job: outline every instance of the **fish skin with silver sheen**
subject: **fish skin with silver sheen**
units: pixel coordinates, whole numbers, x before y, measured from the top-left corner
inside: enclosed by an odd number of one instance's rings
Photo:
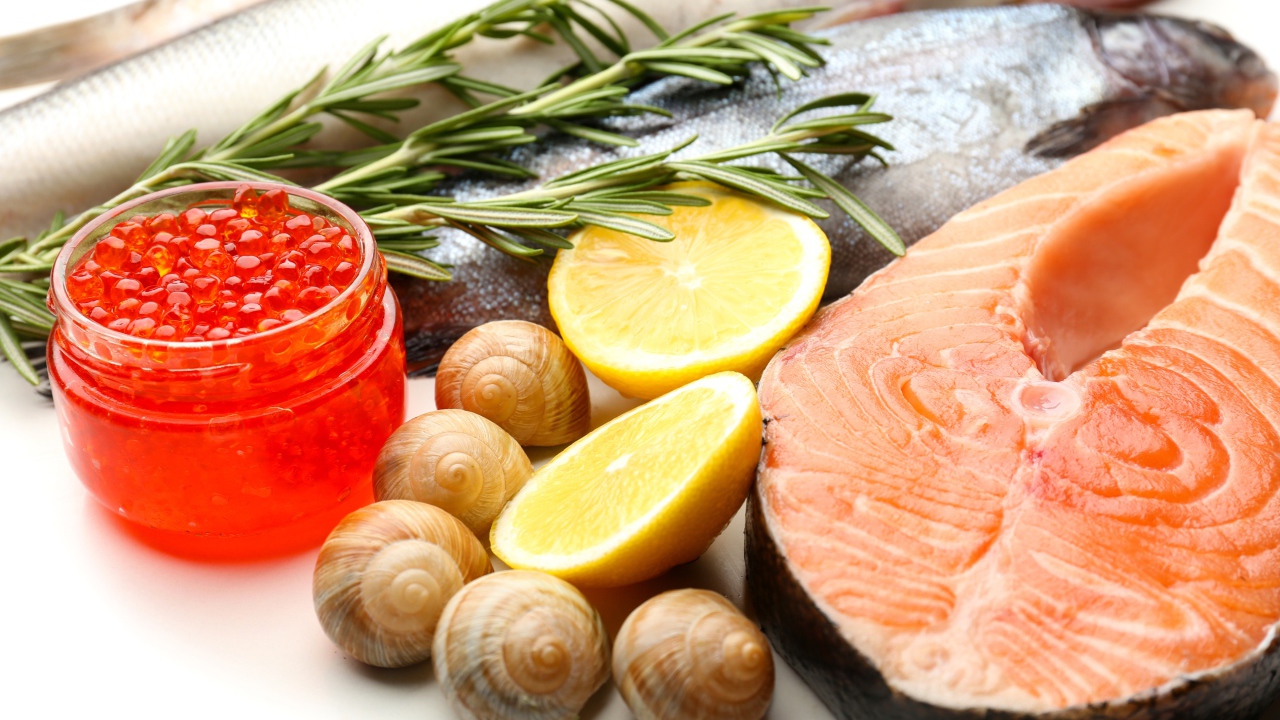
[[[511,157],[547,179],[616,157],[666,149],[696,134],[700,139],[680,155],[704,153],[763,136],[777,117],[802,104],[834,93],[863,91],[880,95],[876,108],[896,118],[871,129],[898,149],[885,154],[889,166],[837,156],[804,156],[853,191],[911,243],[933,232],[954,214],[1148,119],[1183,110],[1212,107],[1244,107],[1266,116],[1276,95],[1276,79],[1257,56],[1217,28],[1190,21],[1139,15],[1100,15],[1058,6],[928,12],[884,17],[825,30],[833,45],[822,50],[829,64],[798,83],[784,83],[780,97],[772,79],[762,73],[733,89],[712,88],[686,79],[662,80],[632,94],[631,100],[671,110],[673,119],[650,116],[611,122],[640,141],[640,149],[614,150],[562,138],[520,148]],[[546,302],[547,260],[517,261],[454,231],[441,231],[441,245],[426,255],[452,266],[453,281],[440,283],[400,277],[392,279],[404,310],[406,339],[412,367],[430,367],[464,331],[489,320],[518,318],[552,325]],[[893,257],[843,214],[833,210],[831,219],[820,221],[834,248],[826,299],[842,297]],[[465,200],[520,190],[521,185],[465,176],[440,190]],[[771,166],[794,174],[774,159]]]
[[[0,90],[75,76],[157,45],[257,3],[263,0],[141,0],[128,5],[95,15],[14,35],[0,37]]]

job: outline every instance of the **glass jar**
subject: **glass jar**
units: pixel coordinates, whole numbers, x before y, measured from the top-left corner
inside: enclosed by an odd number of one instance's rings
[[[84,316],[70,300],[65,282],[70,271],[117,224],[135,215],[177,214],[196,204],[207,210],[230,206],[234,192],[246,183],[196,184],[150,194],[105,213],[80,230],[61,252],[54,267],[50,305],[58,320],[49,342],[49,372],[66,452],[78,477],[100,503],[135,525],[149,540],[183,552],[222,554],[214,540],[240,538],[231,554],[260,554],[281,546],[300,547],[319,542],[345,513],[372,501],[371,475],[380,446],[405,419],[405,357],[399,306],[387,283],[385,264],[366,225],[355,212],[330,198],[299,188],[249,182],[258,191],[285,189],[292,207],[343,227],[361,247],[361,264],[354,282],[325,306],[298,321],[252,335],[205,342],[170,342],[140,338],[114,331]]]

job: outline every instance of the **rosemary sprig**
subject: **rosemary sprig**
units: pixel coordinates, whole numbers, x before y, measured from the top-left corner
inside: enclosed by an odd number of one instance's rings
[[[59,247],[95,216],[123,203],[162,188],[208,179],[257,180],[281,180],[260,170],[287,164],[292,158],[291,149],[313,137],[323,126],[313,119],[322,113],[337,118],[383,143],[389,136],[363,118],[397,119],[398,113],[418,105],[416,99],[376,97],[388,92],[433,83],[442,83],[461,74],[461,66],[451,60],[450,52],[479,36],[506,37],[521,35],[542,38],[533,28],[551,20],[550,8],[562,6],[579,0],[502,0],[423,37],[398,52],[382,53],[383,38],[368,44],[332,75],[325,69],[211,147],[197,151],[195,130],[170,140],[162,152],[130,188],[98,206],[86,210],[32,243],[29,247],[5,257],[0,266],[0,273],[48,272]]]
[[[657,189],[674,181],[701,180],[728,187],[813,218],[826,218],[828,213],[812,201],[827,197],[885,247],[901,256],[905,248],[901,238],[847,189],[793,156],[808,153],[849,155],[860,159],[890,145],[861,128],[891,120],[890,116],[872,111],[873,97],[852,93],[825,98],[803,106],[785,116],[764,136],[749,143],[690,158],[672,159],[675,154],[692,143],[694,138],[666,151],[608,162],[556,178],[534,189],[481,201],[463,202],[443,197],[365,214],[376,235],[398,237],[420,230],[447,227],[458,229],[509,255],[526,258],[541,254],[544,248],[564,248],[568,242],[553,230],[568,230],[589,225],[607,228],[658,241],[672,241],[672,232],[636,215],[670,215],[675,205],[701,205],[707,202],[693,194]],[[785,176],[765,168],[727,163],[775,153],[802,174],[798,177]],[[798,116],[823,108],[846,108],[845,112],[796,121]]]
[[[444,175],[433,168],[451,166],[528,178],[531,172],[498,156],[514,145],[536,141],[533,128],[548,127],[591,141],[628,147],[634,140],[583,123],[594,119],[661,110],[628,104],[624,97],[633,86],[655,76],[676,74],[724,84],[746,74],[750,63],[763,63],[773,75],[794,78],[822,62],[812,47],[824,41],[792,31],[788,24],[814,15],[818,8],[757,15],[739,19],[726,14],[672,36],[624,0],[606,0],[639,18],[661,41],[653,50],[632,51],[624,34],[602,13],[610,28],[588,21],[572,4],[595,8],[585,0],[505,0],[392,54],[379,54],[380,41],[372,43],[324,83],[321,74],[206,151],[194,151],[194,131],[174,139],[129,191],[65,224],[58,220],[28,248],[21,239],[0,244],[0,273],[47,273],[60,245],[95,214],[156,189],[206,179],[284,181],[264,170],[304,163],[353,167],[316,188],[364,208],[391,270],[435,280],[449,280],[448,271],[418,254],[437,244],[423,229],[455,227],[509,254],[524,258],[571,245],[552,229],[597,225],[657,240],[671,240],[669,231],[635,216],[670,214],[672,206],[706,204],[696,195],[654,189],[672,181],[701,179],[740,190],[813,217],[827,216],[812,200],[827,196],[895,253],[902,251],[899,238],[851,193],[787,153],[836,153],[862,156],[888,144],[856,128],[890,119],[870,111],[871,99],[852,94],[812,103],[783,118],[767,136],[755,142],[692,159],[670,160],[677,150],[618,161],[559,178],[525,193],[469,204],[426,194]],[[504,37],[520,34],[551,42],[533,28],[544,23],[579,55],[577,64],[554,75],[544,87],[524,93],[464,77],[446,53],[478,35]],[[473,106],[473,110],[420,129],[401,142],[356,115],[393,119],[416,101],[370,97],[386,91],[435,81]],[[0,286],[1,350],[29,380],[36,377],[15,339],[45,336],[53,322],[46,309],[26,301],[47,291],[47,285],[13,282],[14,288]],[[310,119],[321,113],[331,114],[384,145],[348,153],[296,152],[320,127]],[[804,178],[725,163],[776,152]],[[856,105],[855,112],[789,124],[785,121],[811,109]],[[608,66],[581,41],[583,31],[618,58]],[[499,99],[481,104],[474,93],[494,95]]]
[[[584,140],[617,146],[636,146],[634,139],[586,125],[582,121],[650,112],[666,114],[660,109],[629,104],[624,98],[636,84],[663,75],[683,75],[725,85],[746,74],[749,65],[758,63],[789,78],[798,80],[804,70],[823,64],[813,47],[827,41],[795,32],[789,24],[810,18],[825,8],[811,8],[765,13],[739,18],[731,13],[711,19],[672,37],[654,21],[622,0],[606,0],[641,19],[661,39],[658,47],[634,52],[620,30],[614,34],[582,17],[571,4],[549,7],[550,24],[560,38],[576,52],[580,62],[551,78],[544,87],[521,94],[510,93],[493,102],[416,130],[397,146],[384,148],[385,153],[352,168],[313,188],[348,202],[407,204],[419,200],[442,176],[437,173],[413,176],[415,170],[426,167],[452,166],[519,178],[533,177],[527,170],[495,156],[514,146],[537,141],[531,129],[545,126]],[[578,37],[579,27],[620,57],[608,67]],[[591,73],[564,84],[560,82],[584,69]]]

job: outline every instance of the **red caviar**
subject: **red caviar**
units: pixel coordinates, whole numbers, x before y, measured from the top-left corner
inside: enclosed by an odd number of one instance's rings
[[[321,195],[292,188],[211,183],[166,191],[138,200],[91,223],[62,251],[54,272],[52,307],[60,320],[50,341],[49,365],[68,458],[91,493],[112,511],[149,529],[201,537],[257,536],[276,530],[303,544],[320,540],[344,513],[372,500],[371,473],[379,449],[404,416],[404,350],[398,305],[387,286],[385,266],[366,227],[354,212]]]
[[[330,302],[354,281],[362,253],[349,232],[319,216],[291,208],[284,189],[272,189],[259,196],[250,185],[238,187],[229,211],[209,211],[195,203],[179,214],[135,215],[113,227],[76,265],[66,279],[67,295],[83,315],[104,326],[137,337],[194,342],[265,332],[288,322],[284,315],[295,308],[309,314]]]

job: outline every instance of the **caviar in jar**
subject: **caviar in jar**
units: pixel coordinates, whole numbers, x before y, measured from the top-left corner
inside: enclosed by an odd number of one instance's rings
[[[59,320],[49,347],[50,373],[67,453],[78,476],[99,501],[128,520],[156,531],[209,538],[249,536],[295,528],[317,542],[340,515],[371,500],[371,471],[381,444],[404,419],[404,352],[399,310],[368,229],[354,212],[317,193],[279,186],[212,183],[163,191],[118,208],[85,227],[62,251],[55,268],[51,303]]]

